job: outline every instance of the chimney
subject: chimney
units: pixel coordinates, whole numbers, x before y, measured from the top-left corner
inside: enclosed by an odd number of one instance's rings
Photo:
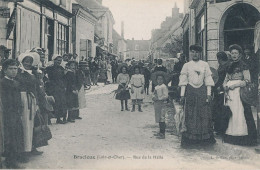
[[[102,0],[95,0],[99,3],[102,4]]]
[[[124,40],[124,21],[122,21],[121,24],[121,36]]]

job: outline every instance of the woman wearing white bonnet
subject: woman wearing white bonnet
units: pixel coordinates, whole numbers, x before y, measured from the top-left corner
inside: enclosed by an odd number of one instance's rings
[[[21,95],[22,105],[25,106],[29,106],[27,107],[23,107],[22,112],[23,131],[24,133],[24,148],[25,148],[24,152],[27,153],[27,154],[23,155],[23,159],[28,159],[28,155],[29,151],[31,154],[38,155],[42,153],[42,152],[37,151],[32,142],[33,138],[34,120],[34,118],[38,109],[37,100],[38,102],[38,91],[39,87],[38,85],[36,76],[33,73],[33,68],[39,64],[40,60],[40,56],[36,53],[31,52],[27,52],[18,56],[18,60],[20,63],[20,68],[18,69],[18,73],[16,78],[20,85],[19,84]]]

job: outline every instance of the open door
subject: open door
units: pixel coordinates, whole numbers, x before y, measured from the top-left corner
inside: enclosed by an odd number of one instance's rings
[[[254,32],[254,42],[255,52],[258,58],[258,62],[260,62],[260,22],[259,20],[256,24]],[[258,90],[258,98],[257,115],[257,124],[258,138],[260,138],[260,72],[258,74],[258,83],[259,81],[258,85],[259,83]],[[258,69],[260,70],[260,68]]]

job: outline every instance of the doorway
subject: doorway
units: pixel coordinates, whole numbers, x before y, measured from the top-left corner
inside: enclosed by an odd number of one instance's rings
[[[220,45],[222,44],[222,49],[221,46],[220,46],[220,50],[223,50],[228,51],[229,46],[233,44],[237,44],[243,47],[246,45],[253,45],[254,43],[254,31],[256,23],[260,20],[260,14],[258,10],[254,7],[251,5],[244,3],[240,3],[230,7],[225,13],[222,18],[222,20],[220,23],[220,34]]]

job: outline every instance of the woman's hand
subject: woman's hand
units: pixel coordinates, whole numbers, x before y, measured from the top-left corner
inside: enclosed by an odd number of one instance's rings
[[[74,90],[72,91],[74,94],[78,94],[78,90]]]
[[[210,103],[212,100],[212,96],[208,95],[207,98],[207,103]]]
[[[133,94],[134,93],[134,89],[132,87],[131,89],[131,93]]]
[[[142,95],[144,93],[144,89],[142,87],[141,92]]]

